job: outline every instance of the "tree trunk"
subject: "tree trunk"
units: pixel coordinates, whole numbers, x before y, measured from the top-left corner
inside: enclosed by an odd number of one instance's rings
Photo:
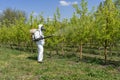
[[[80,44],[79,50],[80,48],[80,59],[82,59],[82,41]]]
[[[64,43],[62,41],[62,54],[64,57]]]
[[[106,65],[107,61],[107,40],[105,40],[104,51],[105,63]]]
[[[104,47],[104,53],[105,61],[105,65],[107,62],[107,47]]]
[[[31,47],[30,50],[31,48],[31,53],[33,53],[33,41],[31,40],[30,44],[31,42]]]
[[[59,55],[59,51],[58,47],[60,46],[56,45],[55,48],[56,46],[55,50],[56,48],[56,54]]]

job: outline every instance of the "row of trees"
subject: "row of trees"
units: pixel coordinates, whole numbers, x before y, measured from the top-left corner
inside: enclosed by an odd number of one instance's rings
[[[120,26],[119,19],[120,21],[119,7],[119,3],[118,5],[119,0],[115,0],[114,2],[111,0],[107,0],[103,2],[102,1],[96,11],[94,10],[90,12],[89,10],[88,12],[88,5],[87,1],[83,0],[81,0],[80,6],[76,4],[72,6],[75,10],[72,17],[69,19],[64,18],[62,21],[60,18],[60,13],[59,8],[57,8],[55,13],[53,19],[48,18],[45,20],[41,13],[39,16],[35,17],[31,14],[30,18],[27,20],[25,16],[24,12],[20,11],[13,10],[13,11],[10,9],[5,9],[7,10],[2,13],[5,15],[0,15],[0,21],[1,19],[0,26],[0,32],[1,36],[0,39],[0,43],[13,43],[19,45],[19,44],[30,45],[31,43],[31,41],[29,31],[32,28],[37,28],[37,26],[39,23],[43,23],[45,26],[46,30],[45,35],[48,35],[55,34],[54,38],[47,39],[46,42],[46,47],[50,47],[56,49],[57,53],[59,49],[60,46],[60,50],[61,48],[63,55],[64,53],[64,46],[67,45],[72,45],[70,46],[78,45],[78,47],[80,55],[80,59],[82,59],[82,48],[84,44],[92,43],[93,44],[97,47],[99,46],[100,47],[102,46],[104,48],[105,64],[107,60],[107,49],[112,48],[115,44],[119,44],[119,38],[120,40],[119,34],[120,30]],[[59,48],[58,45],[60,45]],[[14,13],[15,11],[15,15]]]

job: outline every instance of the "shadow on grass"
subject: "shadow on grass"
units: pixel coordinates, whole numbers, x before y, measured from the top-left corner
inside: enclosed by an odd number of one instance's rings
[[[37,61],[35,60],[37,60],[37,56],[30,56],[28,57],[26,58],[28,59]]]
[[[88,63],[93,63],[101,65],[105,65],[105,66],[110,65],[114,67],[119,67],[120,65],[120,61],[107,60],[107,63],[105,64],[104,59],[99,58],[95,57],[85,56],[84,55],[82,60],[81,61],[78,57],[78,63],[80,61]]]
[[[75,62],[82,62],[80,61],[87,63],[91,63],[100,65],[107,66],[108,65],[109,67],[109,65],[113,67],[117,67],[115,68],[120,67],[120,61],[118,60],[109,60],[111,59],[107,60],[107,62],[105,65],[104,59],[97,57],[88,56],[84,55],[82,60],[80,60],[79,56],[74,53],[69,54],[71,53],[68,54],[60,55],[59,54],[58,58],[64,59],[64,58],[68,60],[71,60]]]
[[[47,59],[51,58],[58,59],[65,59],[70,61],[79,62],[91,63],[100,65],[107,66],[108,65],[109,67],[109,65],[113,67],[117,67],[115,68],[120,67],[120,61],[114,60],[107,60],[107,62],[105,65],[104,59],[96,57],[87,56],[83,56],[83,58],[81,61],[80,59],[75,53],[71,53],[67,54],[69,53],[62,55],[64,54],[59,54],[49,55],[46,53],[47,54],[43,57],[49,58]],[[27,59],[33,60],[37,60],[37,56],[34,55],[32,56],[27,57]]]

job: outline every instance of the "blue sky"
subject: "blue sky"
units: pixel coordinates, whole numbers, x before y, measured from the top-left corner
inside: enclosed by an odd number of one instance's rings
[[[63,18],[70,18],[72,15],[74,11],[73,6],[72,8],[72,4],[79,4],[81,0],[0,0],[0,13],[7,8],[9,8],[21,10],[25,11],[28,15],[33,11],[35,16],[36,15],[37,15],[41,13],[42,12],[43,12],[43,16],[46,18],[47,17],[51,17],[52,19],[54,12],[55,14],[56,10],[57,6],[60,10],[61,16]],[[98,6],[98,5],[101,1],[105,1],[103,0],[87,0],[88,2],[88,6],[89,10],[94,6]]]

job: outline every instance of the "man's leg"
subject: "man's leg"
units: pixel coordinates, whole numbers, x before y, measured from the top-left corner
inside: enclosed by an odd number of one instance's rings
[[[38,45],[38,62],[42,62],[43,60],[43,46],[42,45]]]

